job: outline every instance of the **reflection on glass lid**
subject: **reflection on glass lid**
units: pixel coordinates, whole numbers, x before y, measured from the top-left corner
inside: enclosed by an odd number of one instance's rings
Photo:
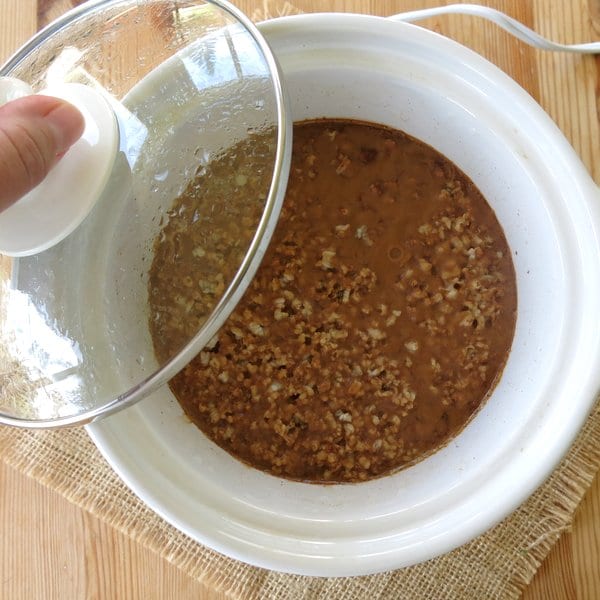
[[[244,16],[225,2],[131,1],[102,2],[83,5],[40,33],[0,70],[0,74],[21,78],[36,91],[60,82],[75,82],[90,86],[103,95],[116,115],[119,131],[119,147],[107,186],[83,223],[57,245],[34,256],[10,259],[0,256],[0,422],[30,426],[65,425],[88,421],[143,398],[183,367],[217,332],[250,281],[273,230],[285,188],[290,151],[291,124],[284,113],[283,94],[276,64],[265,42]],[[193,261],[199,272],[197,281],[172,281],[172,295],[149,306],[149,276],[157,241],[168,234],[179,245],[178,260]],[[189,302],[190,323],[169,351],[156,354],[149,331],[168,318],[171,303]],[[217,268],[219,285],[206,286],[207,275],[213,278]]]

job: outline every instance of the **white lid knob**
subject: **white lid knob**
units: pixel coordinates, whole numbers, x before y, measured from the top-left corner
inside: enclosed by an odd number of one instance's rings
[[[63,240],[85,219],[101,195],[109,179],[115,159],[119,140],[117,123],[114,113],[107,100],[96,90],[83,84],[66,83],[43,90],[41,94],[61,98],[71,103],[79,109],[85,119],[85,127],[81,138],[77,141],[37,187],[0,214],[0,254],[17,257],[33,255],[44,251]],[[29,86],[20,80],[11,78],[0,78],[0,105],[17,98],[32,94]]]

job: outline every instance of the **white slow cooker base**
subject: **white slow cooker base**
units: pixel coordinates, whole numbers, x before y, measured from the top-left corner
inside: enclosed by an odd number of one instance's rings
[[[600,197],[571,148],[541,109],[513,82],[479,56],[429,31],[372,17],[345,15],[311,15],[275,20],[261,26],[285,73],[295,120],[319,117],[353,118],[386,124],[418,137],[444,153],[471,177],[491,203],[505,229],[517,271],[519,302],[516,336],[505,372],[493,395],[471,423],[453,442],[430,458],[395,475],[362,484],[321,486],[285,481],[244,466],[206,439],[186,418],[166,387],[136,406],[87,428],[98,447],[123,480],[155,511],[196,540],[230,556],[262,567],[312,575],[359,575],[411,565],[447,551],[475,537],[508,515],[544,480],[567,449],[587,415],[600,386],[597,368],[600,347],[597,308],[600,304],[600,251],[598,245],[598,216],[592,216],[590,206]]]

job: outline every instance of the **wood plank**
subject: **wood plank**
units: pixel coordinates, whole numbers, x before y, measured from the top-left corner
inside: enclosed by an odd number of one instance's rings
[[[0,24],[1,35],[0,36],[0,63],[2,63],[11,55],[30,37],[37,31],[37,10],[35,2],[27,1],[17,2],[13,0],[0,0],[0,14],[2,17]]]
[[[165,598],[208,600],[224,600],[226,596],[207,589],[161,558],[72,504],[57,494],[0,462],[0,597],[11,600],[100,598],[126,600]]]
[[[600,562],[599,558],[600,540],[600,475],[597,475],[593,485],[581,504],[577,519],[574,523],[571,537],[572,561],[577,592],[577,598],[581,600],[597,600],[600,596]]]

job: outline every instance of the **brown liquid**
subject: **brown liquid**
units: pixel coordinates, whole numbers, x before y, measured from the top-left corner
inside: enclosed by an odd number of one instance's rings
[[[477,189],[452,163],[428,146],[400,132],[363,123],[343,121],[315,121],[295,125],[292,169],[283,211],[271,245],[254,281],[210,349],[206,349],[169,384],[185,411],[211,440],[246,463],[276,475],[308,481],[357,482],[389,473],[437,450],[464,427],[495,385],[508,357],[516,320],[516,282],[509,249],[496,216]],[[152,271],[159,272],[172,262],[159,243]],[[169,298],[169,290],[152,289],[151,298]],[[198,278],[197,273],[181,270],[173,276]],[[163,232],[167,240],[176,224],[172,219]],[[163,343],[154,329],[156,347]]]

